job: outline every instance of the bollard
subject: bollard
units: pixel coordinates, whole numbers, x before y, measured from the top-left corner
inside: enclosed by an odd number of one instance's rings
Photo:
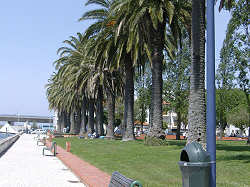
[[[70,142],[66,142],[66,151],[69,152],[70,152],[71,144]]]
[[[49,142],[52,142],[52,134],[49,134]]]

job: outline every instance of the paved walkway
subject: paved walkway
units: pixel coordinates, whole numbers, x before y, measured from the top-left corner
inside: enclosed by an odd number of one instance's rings
[[[0,159],[0,187],[85,187],[76,176],[57,158],[52,156],[42,156],[42,150],[43,146],[37,146],[35,140],[33,139],[34,135],[23,134],[19,139]]]
[[[109,186],[110,179],[110,175],[104,172],[90,164],[81,159],[74,155],[69,152],[67,152],[63,149],[61,147],[57,146],[57,157],[69,168],[78,176],[83,183],[89,187],[105,187]],[[50,145],[51,143],[47,141],[47,144]]]

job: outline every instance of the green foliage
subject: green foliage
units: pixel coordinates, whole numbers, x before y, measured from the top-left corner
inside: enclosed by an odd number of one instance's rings
[[[242,0],[233,1],[231,12],[232,16],[228,24],[226,34],[226,38],[224,39],[223,46],[220,52],[220,63],[218,68],[216,77],[217,81],[217,87],[221,90],[217,93],[216,104],[216,111],[217,115],[218,123],[222,124],[230,121],[231,123],[233,122],[240,127],[245,120],[244,111],[242,106],[247,104],[246,110],[250,113],[249,86],[250,67],[248,62],[249,60],[249,35],[248,31],[249,21],[248,1]],[[233,120],[230,116],[236,115],[240,111],[242,111],[242,115],[237,115],[242,117],[242,119],[234,118],[236,121]],[[244,92],[237,91],[235,88],[233,92],[229,90],[235,87],[239,88]]]
[[[180,120],[186,124],[187,119],[188,107],[188,101],[190,82],[189,83],[190,75],[190,70],[191,60],[190,58],[191,56],[189,44],[190,43],[189,38],[186,32],[183,29],[183,38],[180,39],[181,47],[180,46],[176,52],[176,58],[173,60],[167,58],[166,63],[166,72],[164,75],[164,82],[163,86],[164,88],[163,90],[164,100],[168,102],[169,104],[165,106],[165,110],[169,111],[173,111],[180,114]]]
[[[234,0],[220,0],[219,10],[220,12],[222,8],[223,10],[223,8],[227,10],[230,10],[232,6],[232,4],[236,1]]]
[[[233,7],[231,12],[232,16],[228,24],[226,33],[226,37],[223,43],[223,47],[221,51],[222,57],[221,55],[222,60],[234,65],[235,70],[233,72],[234,77],[238,84],[241,89],[246,92],[249,92],[249,81],[250,67],[248,63],[249,55],[249,35],[248,31],[249,21],[248,17],[249,15],[248,6],[248,2],[244,0],[238,0]]]
[[[242,130],[247,127],[250,127],[249,121],[250,115],[248,112],[247,107],[249,106],[242,104],[240,105],[236,106],[238,107],[233,108],[233,110],[229,112],[227,116],[228,120],[228,121],[230,124],[234,124],[234,125]]]
[[[233,89],[229,90],[225,89],[217,89],[216,92],[216,113],[217,125],[220,126],[222,125],[224,129],[225,127],[224,125],[228,124],[228,116],[234,109],[234,108],[239,106],[240,105],[245,104],[247,103],[245,97],[244,92],[239,89]]]
[[[163,127],[161,128],[165,129],[168,129],[168,123],[164,121],[163,122]]]
[[[157,137],[145,136],[144,143],[145,145],[150,146],[165,146],[163,145],[167,146],[168,144],[168,142],[164,139],[159,138]]]
[[[144,122],[146,121],[147,113],[146,111],[149,109],[151,101],[151,74],[150,70],[148,66],[147,65],[144,74],[142,75],[138,72],[136,72],[136,80],[135,85],[136,99],[134,105],[135,110],[134,111],[134,119],[139,121],[143,123]]]

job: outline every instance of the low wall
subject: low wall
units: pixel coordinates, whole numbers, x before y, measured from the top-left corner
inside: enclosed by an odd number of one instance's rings
[[[13,136],[0,140],[0,156],[15,142],[19,137],[19,136],[18,134]]]

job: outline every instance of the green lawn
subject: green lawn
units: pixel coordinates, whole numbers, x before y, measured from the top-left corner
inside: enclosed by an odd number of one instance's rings
[[[111,175],[113,171],[118,171],[128,177],[141,181],[144,187],[148,186],[153,187],[182,186],[181,175],[178,164],[181,149],[185,146],[185,141],[169,141],[169,146],[157,146],[153,147],[145,146],[142,141],[126,142],[122,142],[118,140],[105,140],[99,139],[93,140],[89,140],[74,138],[58,138],[54,140],[62,147],[65,148],[65,141],[71,141],[71,152],[81,158]],[[217,186],[232,187],[250,187],[250,146],[246,146],[245,142],[219,141],[217,143]]]

